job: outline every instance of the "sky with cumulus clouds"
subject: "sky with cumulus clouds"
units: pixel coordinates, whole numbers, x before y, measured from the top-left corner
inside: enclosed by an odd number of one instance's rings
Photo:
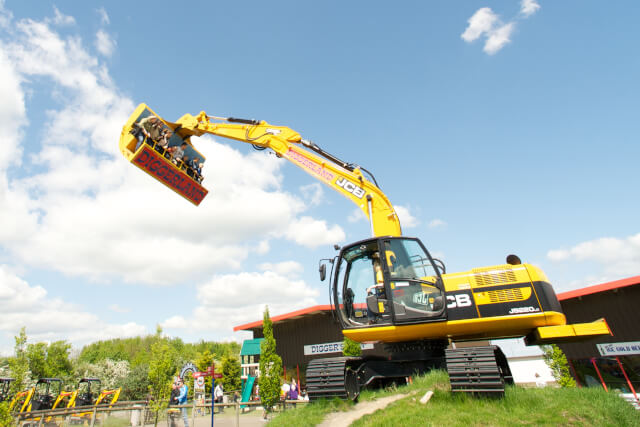
[[[255,118],[290,127],[338,157],[369,169],[397,209],[405,234],[416,236],[453,271],[501,263],[510,252],[543,268],[559,292],[640,274],[640,240],[637,163],[640,154],[638,110],[640,58],[636,53],[640,35],[633,18],[640,8],[635,2],[617,2],[604,8],[596,1],[545,2],[541,0],[465,2],[352,3],[332,1],[309,5],[286,1],[213,6],[201,0],[180,6],[154,2],[47,2],[34,9],[30,1],[0,0],[0,313],[0,354],[9,354],[22,325],[32,341],[68,339],[76,348],[98,339],[153,333],[159,323],[167,334],[188,340],[240,340],[247,335],[232,332],[233,326],[261,319],[265,304],[273,316],[328,301],[327,283],[318,281],[317,260],[335,255],[333,246],[367,237],[370,229],[359,209],[284,160],[241,143],[205,136],[192,141],[207,158],[204,173],[209,196],[196,208],[125,161],[117,147],[122,126],[137,104],[144,102],[169,121],[205,110],[211,115]]]

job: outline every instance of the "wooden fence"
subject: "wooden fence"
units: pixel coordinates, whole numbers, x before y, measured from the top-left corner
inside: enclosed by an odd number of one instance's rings
[[[54,424],[61,426],[69,425],[73,422],[82,421],[83,426],[86,422],[90,427],[94,427],[99,421],[100,416],[105,413],[108,417],[113,412],[139,411],[141,426],[148,421],[155,422],[155,415],[148,405],[148,401],[122,401],[112,405],[96,406],[80,406],[72,408],[32,411],[13,415],[18,425],[43,426]],[[240,414],[244,407],[257,407],[262,405],[260,401],[215,403],[213,407],[218,409],[231,407],[235,408],[236,426],[240,426]],[[198,410],[211,410],[211,399],[201,403],[196,403],[180,405],[169,405],[167,409],[158,414],[164,417],[169,409],[191,408],[195,426],[195,416]],[[281,401],[278,405],[278,411],[284,411],[289,406],[308,403],[308,401],[295,400]]]

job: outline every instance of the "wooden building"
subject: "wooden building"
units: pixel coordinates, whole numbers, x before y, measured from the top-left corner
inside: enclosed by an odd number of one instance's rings
[[[640,388],[640,275],[628,278],[601,284],[558,294],[558,298],[569,323],[587,322],[602,318],[607,320],[612,336],[606,336],[580,343],[560,344],[560,348],[564,351],[577,382],[582,386],[601,386],[607,389],[619,390],[624,393],[635,394]]]

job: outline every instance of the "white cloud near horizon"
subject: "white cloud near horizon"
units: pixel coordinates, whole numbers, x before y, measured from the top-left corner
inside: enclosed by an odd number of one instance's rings
[[[270,316],[275,316],[318,304],[319,291],[310,287],[302,280],[291,277],[291,270],[283,274],[269,269],[260,273],[256,272],[245,272],[237,274],[217,275],[197,287],[197,300],[199,304],[188,319],[182,316],[172,316],[160,324],[167,328],[199,330],[211,333],[226,334],[236,326],[262,319],[265,306],[269,307]],[[286,270],[291,268],[293,264],[287,266],[279,265]]]
[[[623,238],[605,237],[584,242],[582,242],[567,249],[556,249],[548,251],[547,258],[554,262],[594,262],[601,265],[606,275],[590,280],[613,280],[640,274],[640,233]]]
[[[98,337],[104,339],[142,335],[148,332],[145,327],[134,322],[127,322],[119,324],[112,324],[101,321],[97,316],[59,298],[52,298],[42,286],[32,286],[14,273],[8,266],[0,264],[0,307],[2,307],[2,316],[0,316],[0,331],[10,335],[17,335],[22,327],[26,327],[27,335],[32,342],[66,340],[75,345],[79,345],[93,341]],[[0,353],[5,354],[10,353],[12,348],[0,347]]]
[[[479,9],[469,18],[467,27],[460,37],[467,43],[471,43],[483,37],[486,39],[484,44],[483,51],[490,55],[494,55],[509,43],[511,42],[511,37],[516,28],[516,21],[517,17],[506,23],[502,22],[499,16],[490,7],[484,7]],[[522,0],[520,4],[520,10],[518,16],[524,19],[528,18],[534,14],[540,9],[540,5],[534,0]]]

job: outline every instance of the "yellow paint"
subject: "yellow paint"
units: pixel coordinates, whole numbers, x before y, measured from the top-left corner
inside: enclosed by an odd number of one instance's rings
[[[357,329],[344,329],[342,334],[358,342],[372,341],[391,342],[399,342],[426,339],[474,339],[512,337],[522,337],[538,327],[566,324],[566,319],[564,314],[556,312],[547,312],[507,316],[501,316],[463,320],[434,322],[410,325],[392,326],[368,327]]]

